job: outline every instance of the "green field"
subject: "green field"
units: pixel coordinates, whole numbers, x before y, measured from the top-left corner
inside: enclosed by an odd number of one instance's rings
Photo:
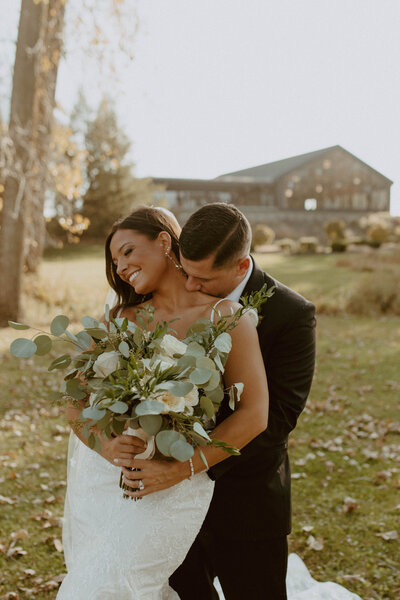
[[[400,317],[380,315],[368,317],[350,316],[342,312],[343,299],[355,289],[363,273],[351,267],[339,267],[334,255],[311,257],[301,256],[261,255],[257,258],[271,274],[305,294],[326,312],[318,317],[318,355],[315,379],[308,404],[290,441],[293,483],[293,532],[290,538],[290,548],[301,556],[316,579],[337,581],[367,600],[394,600],[400,597],[400,578],[398,569],[400,500],[400,418],[399,397]],[[57,375],[47,372],[45,359],[19,361],[8,354],[7,345],[19,332],[4,329],[0,334],[1,363],[0,368],[0,443],[1,477],[0,598],[55,599],[59,575],[64,572],[60,526],[65,488],[68,429],[60,409],[47,405],[46,390],[57,386]],[[101,247],[72,248],[67,254],[53,252],[43,264],[40,276],[27,278],[25,305],[27,320],[43,326],[57,313],[64,312],[77,318],[86,314],[100,314],[107,286],[104,278]]]

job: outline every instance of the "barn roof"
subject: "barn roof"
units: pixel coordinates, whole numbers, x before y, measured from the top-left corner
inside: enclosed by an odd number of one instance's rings
[[[339,145],[336,145],[315,151],[264,164],[257,166],[221,175],[217,179],[225,181],[246,181],[272,183],[284,175],[317,159],[323,158],[328,155],[333,151],[338,149],[346,153],[359,162],[365,165],[366,164],[357,157],[349,152]],[[388,182],[392,183],[392,181],[379,172],[367,165],[370,169],[378,174]]]

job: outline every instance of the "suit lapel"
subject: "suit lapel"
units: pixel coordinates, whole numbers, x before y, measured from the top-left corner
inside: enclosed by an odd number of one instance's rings
[[[253,270],[251,275],[246,285],[242,295],[250,294],[252,292],[260,290],[266,282],[268,288],[275,285],[275,280],[263,271],[257,264],[251,256],[251,258],[253,265]]]

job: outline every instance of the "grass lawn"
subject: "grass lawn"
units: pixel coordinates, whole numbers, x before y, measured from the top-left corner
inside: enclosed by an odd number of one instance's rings
[[[290,549],[299,553],[316,579],[338,581],[365,599],[394,600],[400,597],[400,577],[398,571],[399,493],[400,433],[399,384],[400,317],[358,317],[321,315],[318,320],[318,354],[316,375],[308,404],[291,439],[290,447],[293,493],[293,532],[290,538]],[[0,478],[1,531],[0,536],[0,599],[54,599],[59,582],[56,578],[64,572],[60,527],[65,489],[68,428],[59,408],[48,406],[46,390],[57,387],[57,374],[46,372],[47,359],[16,360],[7,353],[6,346],[19,332],[0,330],[0,459],[2,467]],[[58,312],[70,315],[99,314],[107,286],[103,275],[102,249],[81,247],[63,256],[54,251],[43,264],[40,278],[27,280],[26,313],[30,323],[46,324]],[[360,274],[337,266],[335,257],[288,257],[265,255],[257,258],[268,271],[315,301],[340,300]]]

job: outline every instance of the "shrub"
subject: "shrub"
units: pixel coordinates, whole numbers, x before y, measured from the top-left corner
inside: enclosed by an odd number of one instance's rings
[[[274,241],[275,237],[275,232],[271,228],[264,224],[258,224],[253,228],[252,235],[252,251],[258,246],[270,244]]]
[[[333,221],[328,221],[324,224],[324,228],[327,235],[331,242],[344,239],[345,235],[345,222],[341,220],[331,220]]]
[[[294,240],[290,238],[283,238],[279,240],[278,239],[277,244],[280,248],[285,254],[292,254],[296,252],[298,248],[297,242]]]
[[[346,310],[352,314],[369,316],[377,314],[381,314],[400,315],[400,281],[399,277],[394,276],[394,273],[389,271],[381,271],[378,273],[369,273],[363,276],[362,278],[352,291],[349,296],[346,303]]]
[[[331,242],[331,246],[332,252],[345,252],[347,248],[348,242],[344,239],[337,239]]]
[[[390,234],[390,229],[383,223],[376,223],[370,226],[367,231],[367,240],[369,244],[373,247],[377,248],[383,243],[388,241]]]
[[[301,237],[299,240],[299,252],[305,254],[315,254],[317,251],[318,239],[315,237]]]

